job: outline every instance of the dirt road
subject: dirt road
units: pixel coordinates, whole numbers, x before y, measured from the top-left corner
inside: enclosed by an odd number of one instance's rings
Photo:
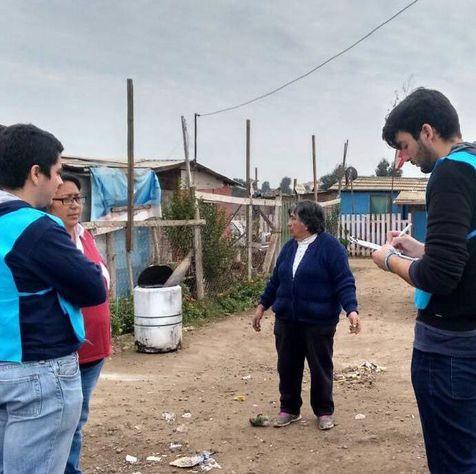
[[[220,464],[224,473],[394,473],[427,472],[418,414],[410,382],[410,363],[414,316],[411,290],[396,278],[376,269],[369,260],[353,260],[352,265],[357,279],[359,300],[364,328],[360,336],[349,335],[347,321],[340,321],[335,341],[334,369],[338,374],[347,367],[359,365],[366,360],[387,368],[383,372],[335,383],[336,428],[327,432],[319,432],[309,404],[309,378],[306,374],[303,390],[303,421],[285,428],[251,428],[247,420],[252,414],[263,413],[274,415],[278,410],[276,360],[272,330],[272,315],[268,314],[261,334],[254,333],[249,326],[249,315],[232,316],[184,334],[184,346],[180,352],[157,355],[145,355],[134,352],[131,339],[122,341],[123,349],[108,361],[92,402],[91,417],[85,433],[84,472],[157,473],[190,472],[169,466],[169,462],[178,457],[204,450],[213,451],[215,460]],[[168,449],[171,442],[183,444],[181,451],[173,453]],[[168,423],[161,415],[166,412],[175,414],[175,420]],[[126,455],[136,456],[139,460],[135,465],[125,462]],[[145,461],[151,455],[162,457],[160,461]],[[366,419],[354,419],[357,414],[364,414]],[[233,400],[243,394],[244,401]]]

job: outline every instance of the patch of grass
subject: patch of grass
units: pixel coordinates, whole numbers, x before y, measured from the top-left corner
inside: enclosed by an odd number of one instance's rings
[[[214,318],[224,315],[245,311],[250,309],[257,305],[260,296],[264,289],[265,284],[265,280],[256,280],[249,282],[240,282],[227,291],[210,298],[199,301],[194,299],[189,295],[184,295],[183,308],[183,321],[184,325],[199,324]]]
[[[111,321],[112,335],[116,336],[133,332],[134,328],[134,305],[132,296],[119,298],[115,301],[111,301],[110,303]]]
[[[199,301],[193,298],[187,289],[183,287],[183,323],[185,326],[190,325],[200,325],[210,320],[225,315],[245,311],[250,309],[257,305],[259,298],[265,287],[265,281],[261,279],[249,282],[241,282],[235,285],[230,289],[218,295],[204,299]],[[111,315],[112,336],[116,336],[133,332],[134,328],[134,307],[132,297],[124,297],[110,303]]]

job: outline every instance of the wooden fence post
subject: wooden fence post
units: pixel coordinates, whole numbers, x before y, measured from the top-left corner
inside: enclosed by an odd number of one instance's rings
[[[251,188],[251,175],[250,152],[250,121],[248,118],[246,121],[246,194],[250,201],[246,208],[246,226],[247,238],[246,242],[247,256],[247,278],[249,282],[252,278],[252,210],[251,195],[252,197]]]
[[[128,190],[127,220],[126,237],[126,256],[129,278],[129,283],[131,294],[132,294],[134,288],[132,258],[134,217],[133,211],[134,207],[134,117],[133,94],[133,83],[132,79],[127,79],[127,140],[128,162],[128,174],[127,178]]]
[[[106,249],[107,267],[110,274],[110,296],[111,300],[115,300],[117,295],[117,274],[115,258],[116,258],[115,245],[115,239],[114,232],[108,232],[106,235]]]
[[[317,178],[316,157],[316,152],[315,135],[312,135],[312,150],[313,170],[313,182],[314,200],[317,204],[318,200],[318,189]]]
[[[203,258],[202,249],[201,228],[198,226],[194,226],[193,233],[194,237],[193,242],[195,262],[195,271],[197,295],[197,299],[202,300],[205,294],[203,272]],[[189,157],[189,150],[187,128],[185,117],[181,116],[185,159],[186,164],[188,185],[195,208],[195,219],[200,219],[200,214],[198,202],[196,198],[195,187],[193,185]]]

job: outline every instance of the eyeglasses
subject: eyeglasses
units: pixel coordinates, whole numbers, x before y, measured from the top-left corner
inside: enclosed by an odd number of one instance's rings
[[[62,198],[53,198],[53,201],[61,201],[62,205],[66,206],[70,206],[74,203],[79,204],[77,205],[84,204],[84,203],[86,199],[85,196],[78,195],[74,196],[70,196]]]

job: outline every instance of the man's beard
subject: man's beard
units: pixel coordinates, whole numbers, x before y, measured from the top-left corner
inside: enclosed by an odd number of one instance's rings
[[[418,160],[418,165],[423,173],[427,174],[432,172],[436,162],[439,157],[436,152],[426,147],[418,141],[418,146],[419,146],[417,154]]]

